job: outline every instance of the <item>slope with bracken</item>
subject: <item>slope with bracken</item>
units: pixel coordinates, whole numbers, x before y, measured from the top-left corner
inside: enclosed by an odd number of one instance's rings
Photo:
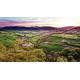
[[[76,26],[78,27],[75,27],[71,29],[64,32],[64,33],[68,33],[73,34],[73,33],[77,34],[80,33],[80,26]]]

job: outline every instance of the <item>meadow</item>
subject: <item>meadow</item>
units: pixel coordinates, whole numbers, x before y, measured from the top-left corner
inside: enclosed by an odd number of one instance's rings
[[[80,38],[76,35],[74,34],[53,34],[47,38],[40,43],[40,47],[41,47],[45,49],[48,51],[52,51],[52,50],[56,51],[60,51],[65,47],[75,47],[75,44],[78,44],[80,42],[76,39]],[[44,42],[49,42],[47,43]],[[76,47],[78,47],[77,45]],[[61,45],[61,43],[62,43],[62,44]],[[74,46],[71,46],[72,45]]]

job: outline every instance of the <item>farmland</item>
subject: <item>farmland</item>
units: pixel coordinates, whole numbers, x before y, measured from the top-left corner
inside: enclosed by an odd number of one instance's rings
[[[79,61],[79,59],[77,60],[76,58],[74,59],[72,55],[68,55],[68,57],[66,57],[67,56],[62,55],[62,51],[64,51],[64,49],[68,49],[67,48],[71,50],[75,49],[79,49],[80,47],[80,39],[79,34],[69,34],[59,33],[61,34],[57,33],[53,33],[52,31],[0,31],[0,50],[1,48],[0,53],[1,53],[0,55],[3,57],[0,57],[0,61],[28,61],[32,62],[30,61]],[[57,59],[52,59],[55,58],[52,55],[52,53],[56,53],[58,57]],[[71,58],[68,60],[68,58],[69,56]],[[6,54],[6,58],[5,56]],[[51,58],[52,56],[53,58]]]
[[[52,35],[48,36],[48,38],[44,39],[42,42],[40,42],[40,47],[41,47],[47,50],[47,51],[51,51],[54,50],[54,51],[61,51],[64,47],[69,47],[72,44],[72,45],[78,44],[79,42],[77,42],[78,40],[77,40],[79,37],[77,35],[74,34],[52,34]],[[60,45],[61,43],[62,42],[62,45]],[[45,42],[48,42],[48,43],[45,43]],[[71,46],[74,47],[74,46]],[[63,42],[62,41],[63,41]],[[68,44],[69,43],[69,44]],[[76,46],[77,47],[77,46]]]

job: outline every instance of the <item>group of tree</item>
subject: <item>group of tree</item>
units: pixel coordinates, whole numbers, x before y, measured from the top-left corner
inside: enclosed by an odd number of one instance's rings
[[[27,46],[25,49],[21,48],[17,45],[13,46],[12,45],[7,43],[9,45],[5,46],[2,44],[0,44],[0,62],[44,62],[46,58],[46,55],[42,49],[28,48]]]
[[[34,48],[26,47],[23,48],[16,44],[14,44],[14,45],[7,42],[5,46],[3,45],[5,44],[0,43],[0,61],[3,62],[80,62],[80,49],[79,48],[75,48],[69,49],[71,48],[65,48],[60,52],[51,51],[51,52],[44,51],[43,49],[39,49],[32,47]]]
[[[78,48],[71,48],[73,49],[68,48],[64,48],[61,52],[57,52],[51,51],[48,55],[47,53],[46,61],[48,62],[52,61],[50,62],[80,62],[80,49]]]

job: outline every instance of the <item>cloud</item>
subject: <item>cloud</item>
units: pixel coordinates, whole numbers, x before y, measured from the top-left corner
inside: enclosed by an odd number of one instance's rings
[[[0,27],[11,26],[27,26],[25,27],[29,26],[27,27],[32,26],[50,26],[57,27],[70,26],[79,26],[80,24],[80,18],[68,18],[54,17],[55,18],[51,17],[45,17],[47,18],[43,17],[0,17]]]

